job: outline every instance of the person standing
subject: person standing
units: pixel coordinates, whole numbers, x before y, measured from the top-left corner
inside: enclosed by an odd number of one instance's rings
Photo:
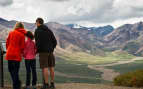
[[[20,89],[21,87],[21,81],[19,79],[19,73],[20,63],[22,59],[22,55],[25,45],[25,39],[26,29],[25,31],[23,23],[19,22],[17,22],[15,26],[13,31],[10,32],[6,41],[6,47],[7,51],[6,54],[6,58],[4,59],[8,60],[8,69],[10,73],[12,79],[13,85],[13,89]]]
[[[57,41],[52,31],[45,25],[44,24],[44,20],[42,18],[38,18],[36,19],[36,23],[37,29],[35,31],[35,38],[37,50],[38,54],[39,52],[39,57],[40,67],[42,70],[44,81],[44,83],[42,89],[49,89],[49,88],[53,89],[55,88],[54,81],[54,76],[55,76],[54,72],[55,62],[55,58],[53,53],[55,48],[56,48],[57,42]],[[48,68],[50,71],[51,81],[49,82],[51,82],[49,86],[48,79]]]
[[[31,33],[33,32],[27,31],[26,38],[27,36],[27,39],[25,43],[25,46],[23,54],[25,60],[26,72],[26,88],[24,89],[30,89],[30,86],[31,74],[32,71],[32,79],[33,77],[32,84],[32,88],[35,89],[36,89],[37,76],[36,69],[36,46],[34,40],[33,42],[34,38],[34,35]]]

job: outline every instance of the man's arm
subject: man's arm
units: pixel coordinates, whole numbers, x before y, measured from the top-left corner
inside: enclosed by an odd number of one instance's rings
[[[38,48],[40,43],[39,40],[38,33],[37,29],[34,34],[36,47]]]
[[[57,42],[56,38],[53,32],[51,30],[51,36],[54,49],[55,47],[56,49]]]

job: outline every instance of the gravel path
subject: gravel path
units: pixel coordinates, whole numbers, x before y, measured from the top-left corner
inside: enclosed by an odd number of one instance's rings
[[[121,73],[116,72],[112,69],[108,69],[104,67],[100,66],[101,67],[97,66],[89,66],[91,65],[87,66],[91,69],[97,70],[103,73],[102,75],[102,79],[109,81],[113,81],[114,78],[120,74]]]
[[[115,63],[108,64],[102,65],[88,65],[88,68],[96,70],[103,72],[102,77],[102,79],[110,81],[114,81],[113,80],[116,76],[120,74],[121,73],[116,72],[112,69],[108,69],[104,67],[110,66],[114,66],[117,65],[130,63],[135,61],[138,60],[143,60],[143,57],[137,57],[133,59],[128,61],[119,61]]]
[[[98,84],[90,84],[76,83],[69,83],[65,84],[56,84],[56,89],[143,89],[143,88],[138,88],[124,87],[114,86],[110,85]],[[0,88],[1,89],[13,89],[9,87],[4,87],[6,88]],[[36,88],[39,89],[40,89],[40,87]]]

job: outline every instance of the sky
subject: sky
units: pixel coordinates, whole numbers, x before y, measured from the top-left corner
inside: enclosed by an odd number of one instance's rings
[[[83,26],[98,26],[111,25],[115,27],[118,27],[124,24],[131,23],[129,24],[135,23],[141,21],[143,21],[143,0],[0,0],[0,17],[9,20],[15,20],[29,22],[34,23],[36,18],[39,17],[40,17],[44,18],[45,22],[58,22],[64,24],[79,24]]]

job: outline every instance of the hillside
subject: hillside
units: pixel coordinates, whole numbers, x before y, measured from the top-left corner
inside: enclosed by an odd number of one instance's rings
[[[136,40],[142,36],[143,32],[143,22],[137,22],[139,23],[131,24],[126,24],[116,29],[105,37],[105,39],[108,43],[109,41],[109,44],[113,46],[113,45],[116,46],[124,45],[122,44],[125,43],[128,41],[132,40]]]
[[[98,84],[92,84],[78,83],[67,83],[63,84],[56,84],[56,89],[143,89],[143,88],[136,88],[126,87],[122,87],[110,85]],[[9,87],[2,88],[5,89],[11,89],[10,85]],[[40,89],[40,87],[38,86],[39,88],[36,89]]]
[[[45,23],[54,33],[58,41],[58,44],[62,49],[74,52],[85,52],[92,55],[97,55],[102,56],[104,55],[106,51],[111,51],[122,50],[127,52],[131,54],[141,56],[143,53],[143,38],[143,22],[139,22],[134,24],[126,24],[115,29],[111,26],[110,25],[99,27],[91,27],[81,26],[77,24],[70,24],[64,25],[59,23],[53,22],[47,22],[49,23]],[[9,31],[12,30],[13,27],[16,22],[15,20],[9,21],[2,18],[0,18],[0,32],[1,30],[0,36],[1,36],[0,40],[5,40],[7,36]],[[34,23],[31,23],[23,22],[25,26],[26,29],[34,32],[35,27]]]
[[[102,50],[100,45],[102,45],[102,40],[101,36],[104,35],[104,37],[107,33],[110,33],[113,29],[113,27],[112,26],[98,27],[96,29],[92,27],[93,28],[85,28],[87,27],[81,28],[72,28],[68,26],[54,22],[47,22],[49,23],[45,23],[54,33],[58,41],[58,45],[62,48],[65,49],[69,49],[70,47],[70,51],[79,51],[86,52],[90,54],[91,54],[95,55],[94,54],[99,51],[102,51],[104,53]],[[1,18],[0,21],[1,34],[0,35],[2,37],[1,40],[5,40],[7,36],[9,31],[12,30],[13,27],[16,22],[17,21],[11,20],[13,21],[8,21],[4,19]],[[26,29],[29,30],[33,31],[33,33],[35,28],[36,28],[34,24],[32,23],[23,22],[25,26]],[[96,34],[98,34],[99,32],[100,36]],[[109,32],[108,31],[109,28]],[[96,49],[96,52],[95,51]]]
[[[136,54],[137,51],[141,48],[142,48],[143,44],[143,36],[142,38],[143,34],[143,22],[137,22],[139,23],[131,24],[126,24],[116,29],[112,32],[104,37],[105,43],[106,41],[105,45],[109,47],[120,49],[124,50],[132,54]],[[142,51],[141,49],[140,51]]]

